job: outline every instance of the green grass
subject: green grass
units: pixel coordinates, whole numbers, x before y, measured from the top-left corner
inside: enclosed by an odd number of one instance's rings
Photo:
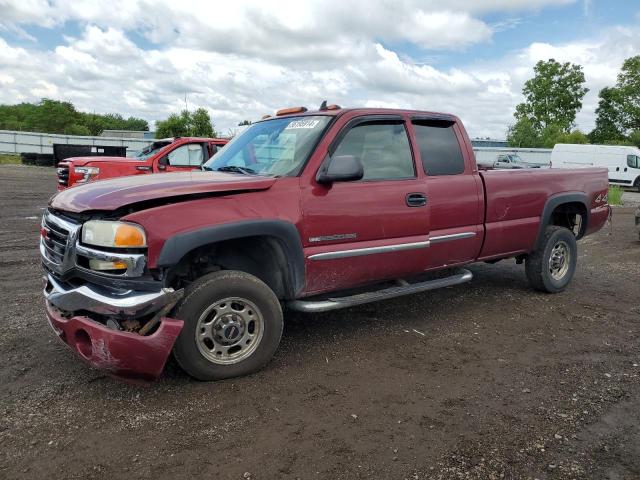
[[[622,197],[623,191],[621,187],[617,186],[611,186],[609,187],[608,196],[608,203],[611,205],[622,205]]]
[[[0,154],[0,164],[21,164],[21,159],[20,155]]]

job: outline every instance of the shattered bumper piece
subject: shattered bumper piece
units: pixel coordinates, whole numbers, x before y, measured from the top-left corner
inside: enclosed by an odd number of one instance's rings
[[[59,310],[47,302],[46,307],[47,319],[58,337],[90,365],[122,378],[150,380],[157,378],[162,372],[169,354],[183,326],[183,321],[165,317],[161,318],[160,325],[152,335],[144,336],[134,333],[114,330],[83,316],[64,317]]]

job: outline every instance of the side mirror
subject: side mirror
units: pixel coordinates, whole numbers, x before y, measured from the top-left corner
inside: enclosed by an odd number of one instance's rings
[[[355,181],[363,178],[364,172],[362,163],[358,157],[351,155],[345,155],[341,156],[331,157],[324,162],[317,175],[316,180],[318,183],[325,184],[342,181]]]
[[[166,156],[162,156],[158,161],[158,169],[161,170],[165,170],[169,164],[168,157]]]

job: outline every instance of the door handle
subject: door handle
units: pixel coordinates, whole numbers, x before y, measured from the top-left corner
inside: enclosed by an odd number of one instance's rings
[[[406,195],[406,205],[410,207],[419,207],[427,205],[427,196],[422,193],[410,193]]]

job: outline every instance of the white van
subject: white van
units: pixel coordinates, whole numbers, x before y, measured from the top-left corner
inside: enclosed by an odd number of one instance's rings
[[[624,186],[635,186],[640,192],[640,149],[633,146],[617,146],[574,144],[555,144],[551,156],[552,167],[557,168],[603,167],[609,168],[609,183]]]

